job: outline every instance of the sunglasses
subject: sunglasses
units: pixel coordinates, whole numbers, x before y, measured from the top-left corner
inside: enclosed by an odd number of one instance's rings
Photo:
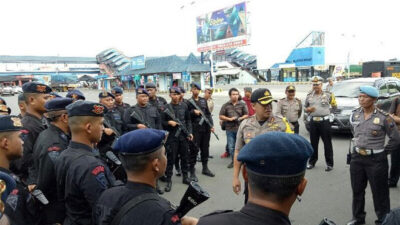
[[[313,86],[319,86],[321,84],[313,84]]]

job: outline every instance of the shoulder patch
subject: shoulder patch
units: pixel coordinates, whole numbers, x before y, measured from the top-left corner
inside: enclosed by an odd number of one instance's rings
[[[96,176],[101,173],[104,173],[105,171],[105,170],[104,166],[98,166],[94,168],[91,173]]]
[[[52,151],[59,151],[62,149],[60,147],[56,146],[52,146],[50,147],[49,147],[47,151],[51,152]]]

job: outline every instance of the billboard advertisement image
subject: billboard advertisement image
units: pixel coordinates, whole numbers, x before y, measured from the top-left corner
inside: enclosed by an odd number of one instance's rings
[[[222,9],[200,16],[196,18],[197,30],[197,37],[198,51],[203,52],[212,50],[214,51],[246,45],[248,36],[247,30],[246,9],[246,3],[242,2],[230,7]]]

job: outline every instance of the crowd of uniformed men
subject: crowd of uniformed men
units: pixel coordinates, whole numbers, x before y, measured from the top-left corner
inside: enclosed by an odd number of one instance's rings
[[[252,89],[244,88],[245,95],[242,99],[237,88],[229,89],[229,101],[223,104],[219,113],[220,125],[227,135],[226,151],[220,157],[232,157],[228,168],[233,168],[233,191],[239,195],[242,186],[238,175],[243,169],[245,205],[241,212],[224,211],[204,216],[199,220],[189,217],[172,220],[174,209],[168,201],[155,195],[171,191],[174,166],[177,176],[181,176],[184,184],[198,181],[196,174],[196,162],[202,162],[201,173],[212,178],[216,175],[208,168],[210,138],[215,129],[211,113],[214,108],[211,89],[205,89],[204,98],[200,96],[201,87],[195,83],[191,84],[192,97],[184,99],[185,89],[181,87],[172,87],[169,91],[170,103],[158,95],[155,83],[148,83],[136,89],[137,105],[131,106],[123,101],[123,90],[119,87],[114,87],[111,92],[99,92],[99,102],[86,101],[83,93],[78,90],[71,90],[65,98],[55,93],[46,85],[35,82],[23,84],[23,92],[18,98],[19,116],[9,116],[11,110],[6,105],[5,99],[0,100],[0,178],[10,174],[16,181],[16,187],[11,190],[0,187],[0,193],[10,194],[0,202],[5,207],[4,213],[10,224],[83,224],[265,224],[290,224],[288,217],[291,205],[303,192],[307,182],[304,177],[305,170],[314,168],[318,158],[318,143],[321,136],[324,146],[327,173],[333,169],[333,151],[330,131],[331,115],[336,106],[334,95],[328,90],[322,90],[322,77],[312,77],[313,86],[306,98],[304,105],[295,95],[296,88],[292,85],[287,86],[285,91],[287,98],[279,99],[275,115],[272,109],[274,99],[267,88]],[[353,219],[347,224],[365,224],[365,190],[368,180],[371,187],[377,220],[375,224],[383,224],[385,217],[390,211],[389,186],[395,187],[399,178],[399,153],[400,139],[396,123],[400,125],[400,112],[397,108],[397,98],[392,105],[390,115],[374,106],[379,94],[375,87],[361,86],[359,97],[360,107],[354,110],[350,120],[354,137],[348,156],[353,194]],[[304,109],[309,127],[311,144],[299,135],[299,119]],[[392,165],[389,180],[387,154],[392,152]],[[139,198],[144,195],[153,197],[144,200]],[[385,136],[389,137],[389,143],[385,146]],[[158,181],[166,182],[162,189]]]

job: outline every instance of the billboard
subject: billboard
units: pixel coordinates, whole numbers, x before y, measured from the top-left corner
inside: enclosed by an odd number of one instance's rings
[[[196,20],[197,43],[199,52],[215,51],[247,45],[248,35],[246,3],[246,1],[226,8],[222,9],[197,17]]]
[[[144,55],[139,55],[141,56],[136,56],[131,58],[131,69],[134,70],[141,69],[145,68],[145,59]]]

